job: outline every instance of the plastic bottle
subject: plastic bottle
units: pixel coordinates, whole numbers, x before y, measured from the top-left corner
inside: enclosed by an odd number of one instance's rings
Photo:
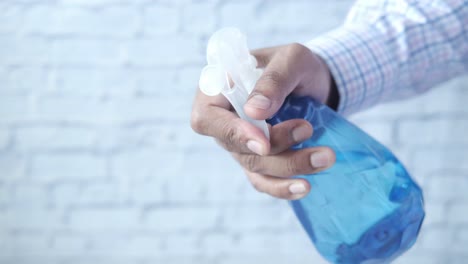
[[[335,263],[388,263],[411,247],[416,241],[424,216],[422,191],[411,178],[403,166],[389,150],[371,137],[326,106],[310,98],[290,95],[275,116],[267,121],[273,125],[294,118],[302,118],[308,120],[314,127],[313,137],[293,147],[295,149],[317,146],[329,146],[336,152],[336,163],[325,171],[309,175],[301,175],[297,177],[306,179],[312,187],[311,192],[304,198],[290,202],[294,211],[319,253],[329,261]],[[241,118],[245,119],[259,127],[268,137],[268,130],[265,122],[249,119],[243,112],[243,105],[262,71],[256,68],[256,59],[249,54],[245,37],[236,28],[226,28],[217,32],[210,38],[207,51],[208,64],[203,71],[199,83],[202,91],[209,95],[215,95],[221,93],[227,97]],[[229,82],[228,75],[232,79],[234,86]]]

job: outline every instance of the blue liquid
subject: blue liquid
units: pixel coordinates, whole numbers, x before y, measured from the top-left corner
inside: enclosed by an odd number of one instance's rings
[[[267,122],[273,125],[290,119],[299,118],[308,120],[314,126],[314,134],[310,139],[292,148],[298,149],[316,146],[329,146],[336,152],[336,164],[324,172],[296,177],[306,179],[313,189],[305,198],[291,202],[291,206],[320,254],[332,263],[375,263],[388,262],[400,255],[414,244],[424,217],[422,191],[410,177],[405,169],[391,152],[364,132],[325,106],[307,97],[289,96],[277,114]]]

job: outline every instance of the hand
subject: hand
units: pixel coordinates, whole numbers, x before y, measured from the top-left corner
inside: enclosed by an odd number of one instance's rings
[[[231,153],[234,158],[240,163],[252,184],[258,191],[267,193],[275,197],[292,200],[304,197],[310,190],[310,186],[306,180],[290,178],[295,175],[316,173],[333,165],[335,158],[334,152],[329,147],[315,147],[295,151],[288,149],[293,145],[312,137],[312,126],[307,121],[300,119],[290,120],[270,127],[270,142],[260,130],[249,123],[239,118],[231,109],[229,102],[221,95],[213,97],[206,96],[198,90],[194,103],[192,112],[191,123],[193,130],[200,134],[214,137],[218,143]],[[265,68],[264,72],[257,82],[244,108],[246,114],[255,119],[264,120],[274,115],[282,105],[286,97],[291,93],[312,97],[324,103],[329,99],[332,83],[331,76],[325,63],[306,47],[299,44],[291,44],[282,46],[251,51],[257,59],[259,67]]]

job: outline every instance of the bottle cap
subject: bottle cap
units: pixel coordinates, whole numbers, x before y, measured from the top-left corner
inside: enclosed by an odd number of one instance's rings
[[[214,33],[209,40],[207,48],[207,61],[208,65],[203,68],[199,82],[200,91],[209,96],[215,96],[221,93],[227,98],[239,116],[241,118],[251,123],[263,131],[263,132],[269,140],[269,132],[267,124],[264,120],[256,120],[249,117],[245,114],[243,108],[256,83],[263,71],[257,68],[257,62],[254,56],[249,53],[246,38],[237,28],[224,28]]]

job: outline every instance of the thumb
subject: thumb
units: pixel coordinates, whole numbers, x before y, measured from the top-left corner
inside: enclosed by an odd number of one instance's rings
[[[279,56],[274,56],[269,62],[260,78],[258,80],[244,107],[244,110],[247,115],[254,119],[263,120],[271,117],[279,110],[285,99],[293,90],[297,86],[299,79],[295,73],[293,65],[289,65],[287,57]]]

